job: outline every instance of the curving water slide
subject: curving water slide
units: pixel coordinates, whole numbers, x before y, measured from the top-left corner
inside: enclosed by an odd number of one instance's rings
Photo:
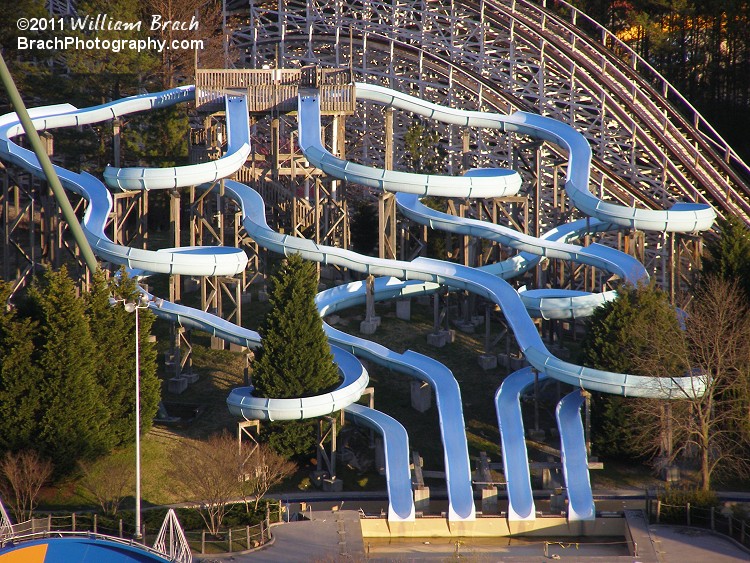
[[[248,258],[241,249],[226,247],[184,247],[150,251],[115,244],[105,233],[107,218],[112,208],[112,197],[104,184],[93,176],[85,172],[80,174],[55,166],[55,170],[65,188],[84,197],[88,202],[82,223],[84,233],[93,250],[101,259],[134,269],[158,273],[192,275],[220,275],[233,276],[245,270]],[[190,87],[181,87],[159,93],[141,95],[90,108],[78,109],[69,104],[32,109],[30,113],[34,127],[39,130],[78,126],[104,121],[132,113],[161,108],[193,99],[195,90]],[[16,115],[13,113],[0,117],[0,156],[39,176],[43,176],[40,165],[32,151],[22,148],[11,140],[15,137],[24,133]],[[213,169],[213,174],[228,175],[233,173],[238,160],[244,161],[249,153],[249,144],[246,148],[241,145],[237,154],[231,152],[221,159],[207,164],[204,170]]]
[[[570,127],[546,118],[519,112],[505,116],[444,108],[380,87],[357,84],[358,95],[451,123],[516,131],[554,142],[570,151],[566,187],[573,203],[595,217],[584,224],[559,229],[543,241],[470,220],[426,214],[415,195],[447,195],[459,197],[497,197],[517,190],[521,181],[516,173],[500,169],[473,172],[461,178],[384,171],[337,159],[321,146],[319,104],[316,96],[299,97],[300,144],[310,162],[335,177],[390,191],[402,190],[415,196],[399,196],[399,205],[406,214],[475,236],[485,236],[523,251],[517,257],[484,271],[428,259],[406,262],[382,260],[276,233],[266,224],[263,201],[257,193],[236,182],[226,181],[227,193],[241,204],[246,229],[259,244],[282,254],[301,253],[305,258],[345,266],[358,271],[416,281],[377,280],[376,298],[433,291],[442,284],[476,293],[497,303],[503,310],[528,360],[539,372],[583,388],[625,395],[674,398],[703,392],[699,379],[680,377],[663,380],[593,370],[564,362],[549,354],[526,310],[526,304],[539,315],[556,318],[593,308],[603,298],[560,292],[548,295],[537,289],[520,295],[502,279],[529,267],[540,256],[573,260],[597,266],[625,279],[640,279],[644,270],[623,254],[596,244],[585,248],[565,243],[576,234],[625,226],[676,231],[692,231],[710,227],[714,212],[705,206],[678,203],[669,211],[634,210],[600,201],[587,191],[590,154],[586,141]],[[459,389],[448,368],[414,352],[399,354],[326,326],[331,341],[371,359],[427,380],[435,387],[445,452],[450,503],[449,520],[470,520],[475,516]],[[83,221],[86,235],[101,258],[148,272],[199,275],[232,275],[244,269],[246,258],[241,250],[222,247],[183,248],[152,252],[117,246],[104,235],[104,221],[112,206],[107,189],[92,176],[57,169],[65,186],[90,201]],[[214,169],[200,165],[163,170],[147,169],[107,169],[104,176],[110,184],[129,189],[166,189],[229,176],[244,162],[249,146],[246,103],[241,95],[226,97],[229,146],[227,154]],[[316,416],[339,409],[357,398],[367,383],[367,375],[356,360],[341,349],[333,349],[343,375],[341,386],[331,394],[282,403],[252,397],[252,388],[235,389],[227,400],[231,411],[248,417],[277,419]],[[402,426],[388,417],[354,405],[346,410],[385,434],[391,519],[413,519],[413,505],[406,481],[408,474],[408,446]],[[38,109],[31,114],[38,129],[87,123],[190,99],[190,87],[157,94],[140,96],[80,111],[69,105]],[[212,315],[167,302],[156,314],[236,342],[258,346],[258,335]],[[35,157],[9,140],[20,132],[14,114],[0,120],[0,153],[17,164],[39,174]],[[364,296],[364,289],[353,287],[324,293],[318,300],[322,315]],[[524,446],[522,429],[503,432],[504,459],[509,459]],[[533,513],[533,503],[521,493],[508,517],[522,519]],[[591,487],[569,487],[570,506],[587,506]],[[577,411],[560,418],[561,434],[569,435]],[[573,519],[591,519],[593,512],[577,509],[568,514]],[[573,439],[567,449],[572,452],[578,446]],[[572,463],[574,455],[565,455],[565,464]]]

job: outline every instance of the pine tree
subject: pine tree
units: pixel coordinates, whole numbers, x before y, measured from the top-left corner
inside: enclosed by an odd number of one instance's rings
[[[436,174],[443,173],[448,156],[446,150],[440,143],[440,136],[436,130],[428,130],[421,119],[415,120],[404,135],[404,142],[407,162],[411,171],[423,174]]]
[[[718,220],[719,237],[710,239],[706,243],[707,254],[704,260],[703,270],[706,275],[715,275],[727,281],[738,283],[748,298],[750,298],[750,230],[743,220],[733,215],[728,215],[727,219]]]
[[[292,255],[282,263],[271,281],[270,303],[273,307],[260,331],[263,345],[262,353],[255,366],[253,380],[257,394],[264,397],[287,398],[311,396],[334,386],[339,381],[338,373],[314,300],[317,290],[317,276],[314,264],[303,260],[300,255]]]
[[[19,318],[15,309],[3,307],[0,311],[0,451],[4,450],[17,451],[27,447],[39,433],[38,417],[40,416],[40,395],[39,390],[42,380],[42,372],[34,362],[34,341],[37,325],[32,320]],[[6,303],[11,291],[11,285],[0,282],[0,303]]]
[[[94,458],[107,450],[111,439],[107,434],[108,412],[104,401],[106,397],[96,380],[97,369],[95,347],[84,312],[84,302],[76,296],[75,286],[63,267],[59,272],[46,272],[43,286],[36,285],[31,288],[30,296],[39,317],[39,353],[38,364],[45,374],[41,392],[41,428],[37,441],[40,449],[51,458],[59,474],[73,469],[77,460]]]
[[[89,324],[92,337],[96,344],[97,381],[106,396],[105,403],[109,414],[107,424],[113,447],[134,441],[135,409],[135,369],[134,358],[135,336],[135,314],[127,313],[122,306],[110,306],[109,299],[112,294],[131,301],[138,295],[133,282],[122,269],[119,279],[107,280],[102,272],[97,272],[94,276],[92,289],[86,300]],[[144,432],[150,428],[157,411],[160,398],[160,382],[156,374],[156,357],[155,344],[148,339],[154,316],[145,310],[139,310],[140,334],[140,371],[141,427]]]

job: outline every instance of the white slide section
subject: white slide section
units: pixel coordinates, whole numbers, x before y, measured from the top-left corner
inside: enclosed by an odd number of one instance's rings
[[[589,476],[586,444],[583,425],[580,414],[580,409],[584,402],[584,396],[581,390],[576,390],[562,398],[556,408],[556,416],[561,439],[561,458],[564,478],[566,483],[568,499],[568,521],[595,520],[595,508]]]
[[[250,153],[249,129],[247,124],[248,116],[247,96],[225,96],[227,122],[228,147],[225,154],[217,160],[192,165],[169,168],[145,168],[141,167],[127,168],[106,167],[103,174],[107,185],[125,190],[170,189],[197,185],[213,182],[232,175],[236,171],[243,167]]]
[[[408,436],[403,426],[389,415],[356,403],[353,403],[344,409],[347,417],[351,418],[358,424],[372,429],[382,435],[386,462],[385,467],[389,501],[388,516],[388,521],[413,521],[415,517],[415,509],[411,486],[411,475],[409,461],[409,447]]]
[[[537,264],[540,257],[561,259],[589,265],[610,273],[623,281],[633,284],[648,280],[648,275],[642,264],[634,258],[615,249],[598,244],[580,246],[566,242],[589,234],[619,229],[618,225],[593,219],[580,220],[551,230],[539,238],[524,234],[504,226],[467,218],[461,218],[429,208],[418,201],[418,197],[411,194],[397,194],[397,203],[403,214],[416,222],[439,230],[491,240],[521,251],[517,258],[491,265],[482,269],[508,279]],[[616,291],[596,293],[559,289],[526,290],[522,288],[519,292],[526,307],[532,317],[551,319],[585,318],[593,314],[594,309],[616,297]]]
[[[347,250],[319,245],[310,240],[297,239],[271,231],[266,223],[263,202],[259,195],[248,194],[245,227],[249,234],[261,245],[273,251],[285,254],[300,253],[303,258],[327,264],[335,264],[366,273],[435,282],[457,289],[466,290],[491,300],[502,309],[522,351],[531,365],[541,372],[573,386],[617,395],[674,399],[703,394],[704,384],[700,377],[688,377],[658,378],[610,372],[576,365],[556,358],[546,347],[516,290],[503,280],[489,273],[457,264],[422,258],[408,262],[367,257]],[[319,98],[313,96],[299,95],[299,128],[311,127],[320,128]],[[318,166],[316,158],[325,152],[319,137],[308,134],[305,138],[316,146],[313,152],[310,146],[300,146],[312,165]],[[356,176],[350,174],[349,181],[356,182]]]
[[[589,189],[591,150],[587,140],[571,126],[551,118],[525,112],[517,111],[510,115],[447,108],[381,86],[363,83],[356,83],[357,98],[373,101],[417,114],[441,122],[472,127],[499,129],[504,131],[521,133],[534,138],[551,142],[568,152],[568,162],[565,189],[573,205],[587,215],[623,226],[640,230],[668,232],[698,232],[710,229],[716,217],[716,213],[708,204],[678,203],[668,210],[637,209],[606,202],[596,197]],[[456,194],[446,194],[455,197],[461,197]],[[355,178],[346,178],[358,183]]]
[[[248,259],[243,250],[230,247],[186,247],[149,251],[115,244],[105,233],[108,217],[112,207],[112,196],[102,182],[86,172],[80,174],[55,166],[55,170],[65,188],[84,197],[88,202],[82,223],[82,229],[94,252],[101,259],[137,270],[168,274],[233,276],[245,270]],[[137,96],[98,106],[79,110],[68,104],[32,109],[30,113],[35,128],[40,130],[89,124],[139,111],[163,107],[191,99],[193,94],[192,88],[183,87],[164,92]],[[19,147],[12,139],[24,132],[14,112],[0,117],[0,157],[13,163],[38,176],[44,177],[38,160],[32,151]]]
[[[535,383],[535,374],[532,368],[527,367],[508,375],[496,392],[495,403],[501,439],[504,473],[507,485],[508,503],[508,520],[513,521],[534,520],[536,515],[531,481],[520,400],[521,394]],[[544,374],[539,374],[539,381],[545,378]]]
[[[434,391],[439,420],[440,435],[444,446],[444,462],[449,503],[448,518],[453,521],[474,519],[475,515],[468,450],[462,406],[460,388],[452,372],[443,364],[431,358],[409,350],[403,353],[398,353],[374,342],[348,334],[326,324],[325,328],[330,341],[360,357],[428,383]],[[321,315],[327,315],[344,308],[364,303],[366,299],[366,286],[364,282],[354,282],[321,292],[318,296],[317,303]],[[406,286],[401,282],[392,278],[377,278],[375,282],[374,293],[377,300],[389,299],[397,295],[425,293],[426,284]],[[433,285],[433,291],[439,286]]]
[[[66,188],[84,196],[89,202],[83,222],[84,231],[98,256],[111,262],[125,265],[134,271],[149,273],[176,273],[190,275],[234,275],[244,270],[248,258],[241,249],[220,247],[193,247],[163,250],[156,252],[130,248],[114,244],[103,233],[112,205],[111,194],[100,181],[88,174],[79,175],[58,167],[57,171]],[[252,388],[239,388],[232,391],[227,400],[230,411],[240,417],[268,420],[279,420],[314,417],[332,413],[357,401],[370,380],[360,362],[344,350],[332,347],[343,380],[336,389],[324,395],[299,399],[266,399],[252,396]],[[249,150],[249,135],[246,97],[227,97],[226,104],[229,139],[228,156],[205,165],[178,167],[164,171],[157,169],[107,169],[108,176],[117,178],[119,187],[137,189],[166,189],[201,181],[213,181],[230,174],[243,165]],[[192,98],[193,88],[182,88],[172,91],[123,100],[100,107],[80,110],[68,104],[31,110],[36,126],[41,129],[91,123],[154,107],[160,107]],[[394,423],[370,414],[370,426],[390,433],[387,450],[389,498],[396,499],[388,516],[400,520],[414,518],[408,450],[404,431],[396,432]],[[160,301],[160,307],[150,306],[157,315],[186,327],[198,329],[231,342],[253,348],[260,346],[260,338],[257,332],[245,329],[209,313],[172,303]],[[3,156],[33,172],[40,173],[34,154],[11,143],[10,138],[22,133],[14,113],[2,118],[0,141]],[[358,411],[357,420],[362,421],[368,418],[368,413]],[[228,269],[228,258],[235,258]],[[408,503],[403,491],[408,491]]]
[[[299,144],[308,160],[317,167],[333,177],[385,191],[417,194],[423,196],[476,197],[500,197],[517,193],[521,185],[520,175],[516,172],[508,169],[483,169],[461,177],[409,173],[375,168],[340,159],[329,152],[321,145],[319,99],[317,94],[299,95]]]

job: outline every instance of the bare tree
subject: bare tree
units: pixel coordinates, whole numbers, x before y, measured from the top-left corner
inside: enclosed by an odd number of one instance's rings
[[[269,491],[274,486],[281,483],[284,479],[295,472],[297,468],[295,464],[277,453],[266,444],[260,444],[245,462],[242,489],[242,494],[247,508],[249,508],[249,499],[254,496],[254,510],[258,509],[259,502]]]
[[[737,284],[710,275],[704,281],[687,322],[686,337],[690,353],[691,365],[703,375],[706,391],[702,396],[691,400],[691,416],[682,421],[687,438],[685,448],[696,448],[699,456],[702,490],[708,490],[713,472],[750,475],[750,462],[746,459],[744,446],[750,445],[750,434],[748,430],[748,418],[750,363],[750,312],[743,293]]]
[[[53,470],[52,462],[41,457],[35,450],[26,450],[19,452],[7,452],[0,465],[0,471],[3,477],[0,481],[0,486],[4,497],[9,500],[17,522],[22,522],[30,519],[37,503],[37,499],[40,489],[51,477]]]
[[[134,470],[131,464],[127,464],[113,458],[108,458],[95,466],[79,461],[79,466],[84,476],[81,485],[94,499],[101,507],[104,512],[112,515],[116,515],[124,498],[134,482]]]
[[[745,455],[745,447],[750,445],[750,429],[748,425],[748,408],[750,404],[750,312],[743,293],[736,284],[710,275],[704,279],[691,305],[691,311],[686,320],[681,342],[675,340],[646,356],[632,357],[633,363],[641,373],[661,375],[662,366],[672,363],[687,364],[705,389],[701,395],[697,387],[683,389],[684,400],[673,402],[643,401],[635,409],[635,422],[639,429],[637,435],[645,450],[657,447],[654,437],[666,435],[656,433],[655,420],[663,428],[667,424],[669,438],[675,447],[670,447],[667,462],[671,463],[679,458],[695,461],[699,469],[702,490],[710,490],[712,476],[717,473],[740,475],[750,475],[750,462]],[[649,327],[639,327],[648,333]]]
[[[241,483],[242,467],[245,457],[239,448],[236,439],[227,433],[213,435],[204,441],[195,441],[179,449],[173,461],[170,476],[182,489],[187,500],[196,504],[210,534],[218,535],[229,501],[241,495]]]

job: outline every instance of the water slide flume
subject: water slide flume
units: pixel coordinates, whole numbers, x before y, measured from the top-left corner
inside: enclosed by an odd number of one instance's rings
[[[114,243],[105,233],[107,220],[112,208],[112,198],[108,189],[95,177],[85,172],[80,174],[55,166],[55,170],[65,188],[85,198],[88,202],[82,223],[82,229],[94,252],[101,259],[133,269],[165,274],[233,276],[245,270],[248,259],[243,250],[230,247],[191,247],[171,248],[154,251],[132,248]],[[137,96],[90,108],[78,109],[71,105],[65,104],[33,109],[30,113],[35,128],[39,130],[77,126],[94,123],[140,111],[164,107],[192,99],[194,92],[193,87],[181,87],[164,92]],[[24,133],[14,112],[0,117],[0,156],[36,175],[42,175],[39,163],[33,152],[19,146],[11,139]]]
[[[627,396],[677,399],[703,394],[705,384],[700,377],[688,377],[658,378],[610,372],[576,365],[556,358],[546,347],[517,292],[505,281],[487,272],[455,264],[420,257],[410,262],[372,258],[342,249],[322,246],[305,239],[297,239],[271,231],[265,220],[263,202],[259,195],[248,194],[244,225],[249,234],[261,245],[273,251],[288,254],[298,252],[304,258],[327,264],[335,264],[366,273],[435,282],[457,289],[467,290],[494,302],[502,309],[522,351],[531,365],[541,372],[576,387],[613,394]],[[321,144],[320,135],[302,134],[307,129],[320,130],[320,105],[318,96],[299,95],[299,111],[300,147],[312,165],[318,166],[317,158],[328,152]],[[349,181],[357,182],[356,175],[350,174]],[[498,186],[498,193],[504,193],[504,186]],[[567,170],[574,168],[571,162]]]
[[[585,400],[584,391],[579,389],[568,394],[560,400],[555,410],[558,428],[567,430],[561,434],[561,458],[563,473],[567,489],[568,505],[568,520],[593,520],[595,516],[595,509],[589,475],[586,443],[583,425],[580,414],[580,410]]]
[[[213,182],[232,175],[244,165],[251,150],[250,145],[249,130],[246,123],[248,108],[246,96],[225,96],[226,113],[228,117],[226,122],[227,128],[228,144],[226,153],[219,159],[207,162],[185,166],[168,168],[144,168],[140,167],[122,168],[106,167],[103,176],[108,186],[125,190],[170,189],[197,185]],[[244,122],[235,118],[240,115],[245,115]],[[194,87],[190,87],[194,98]]]
[[[355,403],[366,389],[369,379],[367,372],[356,358],[339,346],[331,346],[342,378],[337,388],[327,393],[311,397],[287,399],[271,399],[253,396],[253,387],[241,387],[233,389],[227,398],[228,409],[235,415],[247,419],[270,420],[285,420],[327,415],[342,409],[359,423],[380,432],[383,436],[389,504],[388,521],[412,521],[415,516],[411,485],[408,438],[402,425],[387,415],[362,406]],[[260,334],[255,331],[239,326],[213,314],[179,304],[163,301],[157,305],[151,300],[149,308],[156,316],[188,328],[196,329],[223,340],[256,350],[261,344]]]
[[[434,389],[441,437],[444,448],[444,462],[449,503],[448,518],[451,522],[470,520],[475,518],[471,473],[462,407],[460,388],[452,372],[443,364],[431,358],[409,350],[403,353],[398,353],[374,342],[340,331],[326,324],[325,329],[330,341],[362,358],[428,383]],[[354,282],[321,292],[316,300],[321,315],[325,316],[342,309],[364,303],[366,299],[366,283]],[[375,300],[381,300],[427,293],[438,288],[437,284],[408,284],[392,278],[377,278],[373,289]],[[399,460],[399,464],[409,465],[408,451],[407,458]]]
[[[441,122],[471,127],[496,129],[524,134],[536,139],[549,141],[568,152],[568,162],[565,185],[565,189],[573,205],[588,216],[629,228],[650,231],[691,233],[709,230],[717,216],[710,205],[691,203],[675,203],[670,210],[657,210],[639,209],[610,203],[598,198],[588,189],[590,183],[591,149],[586,139],[569,125],[548,117],[519,111],[506,115],[494,113],[462,110],[440,106],[381,86],[363,83],[355,83],[357,98],[373,101],[417,114]],[[448,194],[454,197],[463,197],[457,194]],[[356,183],[354,178],[346,178]]]
[[[481,268],[505,279],[513,278],[536,265],[541,257],[566,260],[589,265],[608,272],[619,279],[632,284],[648,280],[648,275],[642,264],[634,258],[615,249],[598,244],[586,246],[573,245],[568,242],[590,234],[621,229],[619,225],[603,222],[596,219],[583,219],[552,229],[539,238],[524,234],[504,226],[468,218],[461,218],[429,208],[418,201],[418,197],[411,194],[397,194],[397,204],[404,215],[417,222],[438,230],[490,240],[521,251],[518,257]],[[547,319],[560,319],[583,318],[590,316],[597,307],[615,298],[617,294],[614,290],[598,293],[559,289],[527,290],[523,288],[518,291],[530,315]]]
[[[57,168],[65,187],[84,196],[89,202],[83,222],[84,231],[99,257],[143,273],[174,273],[190,275],[234,275],[244,270],[247,260],[243,250],[224,247],[186,247],[155,252],[129,248],[112,243],[103,232],[112,206],[112,199],[106,187],[92,175],[80,174]],[[229,410],[239,416],[270,420],[319,416],[331,413],[356,401],[367,386],[368,378],[362,366],[354,357],[340,349],[333,349],[343,380],[336,389],[324,395],[299,399],[266,399],[252,396],[252,388],[235,389],[228,398]],[[165,189],[198,181],[212,181],[231,174],[244,164],[249,148],[246,98],[231,97],[226,100],[229,136],[228,157],[203,165],[172,168],[165,174],[159,169],[108,169],[108,176],[119,178],[121,187],[137,189]],[[68,104],[33,110],[32,117],[36,117],[35,126],[42,129],[92,123],[135,112],[192,99],[193,89],[189,87],[161,93],[122,100],[100,107],[80,110]],[[389,518],[393,520],[407,520],[415,518],[409,477],[407,481],[408,499],[404,494],[403,473],[409,474],[408,454],[405,458],[399,454],[408,448],[403,427],[381,414],[355,408],[354,418],[391,434],[384,436],[389,475],[394,473],[393,481],[388,477],[389,499]],[[163,302],[160,307],[150,307],[158,316],[187,327],[195,328],[232,342],[252,348],[259,346],[260,340],[258,333],[237,326],[214,315],[173,303]],[[21,132],[13,113],[1,120],[0,147],[4,156],[34,173],[40,173],[34,155],[8,140]],[[234,263],[227,268],[228,258],[235,258]]]
[[[535,382],[535,373],[529,366],[508,375],[496,392],[495,403],[499,429],[501,436],[501,444],[505,479],[507,484],[508,500],[508,520],[513,521],[530,521],[536,518],[531,482],[520,401],[520,395]],[[540,380],[546,377],[542,374],[538,374]]]

